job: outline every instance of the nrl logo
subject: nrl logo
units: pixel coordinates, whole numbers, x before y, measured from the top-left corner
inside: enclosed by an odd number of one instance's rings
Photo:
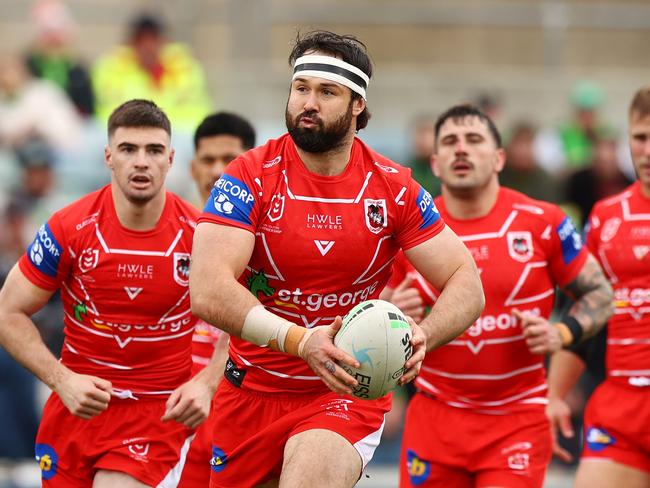
[[[95,249],[87,248],[81,254],[78,261],[78,265],[81,272],[85,273],[95,268],[98,263],[99,255],[99,251]]]
[[[377,235],[383,228],[387,227],[387,211],[385,199],[374,200],[372,199],[364,199],[365,222],[369,230]]]
[[[190,253],[180,253],[174,252],[173,274],[174,279],[180,286],[188,286],[189,282],[190,262]]]
[[[278,221],[282,217],[284,209],[285,201],[285,196],[279,193],[273,196],[271,201],[269,210],[267,215],[272,222]]]
[[[507,232],[508,252],[511,258],[517,261],[524,263],[530,260],[533,256],[533,249],[532,234],[527,231],[523,231],[519,232]]]

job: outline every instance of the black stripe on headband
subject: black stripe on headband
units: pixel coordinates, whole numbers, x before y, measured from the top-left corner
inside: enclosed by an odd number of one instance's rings
[[[306,63],[295,66],[294,70],[294,74],[300,71],[323,71],[339,75],[351,81],[364,89],[367,89],[367,84],[365,80],[349,70],[333,65],[321,63]]]

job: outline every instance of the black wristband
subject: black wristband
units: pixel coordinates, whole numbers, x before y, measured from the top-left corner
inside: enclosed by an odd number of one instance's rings
[[[568,314],[561,319],[561,322],[565,324],[568,328],[571,333],[573,338],[570,346],[578,344],[581,340],[583,335],[583,329],[581,325],[578,320]]]

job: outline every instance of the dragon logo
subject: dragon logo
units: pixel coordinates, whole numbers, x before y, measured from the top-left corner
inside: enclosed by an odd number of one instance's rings
[[[268,284],[268,279],[264,273],[263,269],[258,272],[254,270],[251,271],[251,276],[247,277],[246,284],[253,295],[257,298],[260,292],[265,296],[269,297],[272,296],[275,291],[275,289]]]

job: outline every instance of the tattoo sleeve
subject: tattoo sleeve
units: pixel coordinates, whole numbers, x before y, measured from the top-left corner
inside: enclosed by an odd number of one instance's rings
[[[613,293],[612,288],[594,257],[590,254],[575,280],[568,284],[562,289],[575,301],[568,313],[579,322],[583,329],[583,340],[593,336],[606,324],[613,312]]]

